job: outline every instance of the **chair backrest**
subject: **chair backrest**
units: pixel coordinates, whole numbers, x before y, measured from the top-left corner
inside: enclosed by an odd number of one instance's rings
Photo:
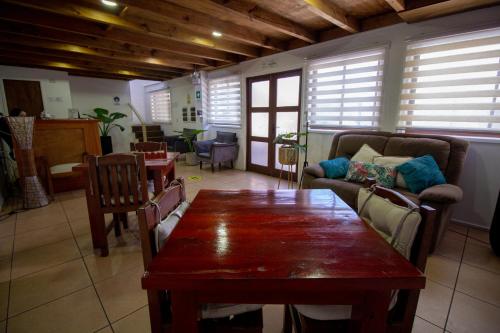
[[[102,210],[104,213],[109,212],[126,212],[136,210],[142,203],[148,199],[147,178],[144,155],[143,153],[130,154],[116,153],[103,156],[99,156],[91,155],[87,157],[89,168],[89,176],[91,191],[91,195],[95,204],[95,208]]]
[[[393,190],[385,188],[380,186],[372,185],[373,194],[385,199],[398,206],[409,208],[411,211],[418,212],[421,218],[413,243],[409,257],[409,261],[421,271],[424,272],[431,244],[434,223],[436,218],[436,211],[435,209],[425,205],[418,206],[413,202],[401,194]],[[391,310],[390,319],[391,324],[395,326],[402,325],[409,325],[410,329],[414,317],[418,300],[419,290],[400,290],[395,307]]]
[[[140,232],[144,266],[146,270],[153,257],[157,254],[155,235],[154,231],[156,227],[164,219],[184,201],[186,200],[184,181],[181,177],[171,182],[170,186],[162,191],[162,192],[150,201],[142,206],[138,209],[138,221]]]
[[[216,133],[216,137],[215,141],[221,143],[236,143],[238,140],[236,136],[236,133],[232,132],[218,131]]]
[[[166,152],[167,151],[167,147],[166,143],[162,142],[131,142],[130,145],[130,149],[131,151],[142,152],[149,152],[160,151],[162,150]]]

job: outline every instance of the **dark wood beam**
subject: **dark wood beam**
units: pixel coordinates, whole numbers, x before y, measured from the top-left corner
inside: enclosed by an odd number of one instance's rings
[[[5,0],[5,1],[35,9],[54,13],[85,20],[92,21],[114,26],[128,31],[150,35],[179,41],[196,45],[252,57],[258,57],[259,53],[258,49],[232,42],[220,40],[217,40],[209,35],[206,36],[194,34],[177,26],[154,21],[138,17],[132,18],[128,15],[126,19],[115,15],[88,7],[70,3],[65,1],[55,0],[48,1],[40,0]]]
[[[144,65],[147,67],[167,70],[169,71],[182,73],[186,70],[192,70],[194,66],[183,63],[179,64],[176,62],[162,60],[150,57],[144,57],[125,55],[110,51],[70,44],[44,40],[33,37],[23,36],[6,33],[2,33],[0,36],[0,42],[9,43],[13,43],[22,45],[72,53],[79,55],[83,55],[91,57],[100,58],[114,59],[128,62],[129,64]]]
[[[139,71],[156,75],[174,77],[181,76],[187,72],[173,72],[163,68],[152,68],[147,66],[143,66],[139,64],[132,64],[126,61],[122,61],[113,59],[109,59],[76,54],[69,52],[33,47],[22,45],[18,45],[12,42],[0,42],[0,49],[10,51],[19,52],[25,54],[37,55],[43,58],[50,58],[57,57],[61,61],[72,61],[70,60],[80,61],[82,64],[89,63],[97,64],[102,67],[110,66],[110,67],[124,70]]]
[[[359,32],[359,24],[358,20],[350,16],[340,7],[331,2],[324,0],[303,0],[309,10],[310,11],[326,20],[343,29],[349,32],[354,33]]]
[[[222,38],[229,38],[241,42],[280,51],[284,50],[283,42],[268,37],[256,31],[241,26],[232,22],[224,21],[209,15],[171,3],[161,1],[139,0],[122,0],[121,3],[126,4],[129,9],[129,14],[134,13],[143,17],[154,17],[158,20],[166,21],[170,23],[177,24],[195,32],[205,34],[208,32],[217,31],[223,34]]]
[[[252,24],[261,24],[267,27],[293,37],[312,43],[316,42],[316,38],[315,33],[297,23],[275,13],[266,10],[253,3],[243,0],[167,0],[170,2],[177,3],[182,6],[188,7],[192,9],[202,10],[211,13],[223,12],[226,15],[234,16],[235,19],[244,20]]]
[[[105,75],[114,75],[124,77],[131,79],[165,80],[169,77],[148,75],[141,72],[131,71],[127,71],[119,69],[95,67],[90,67],[86,64],[83,65],[77,64],[73,61],[60,61],[48,59],[41,59],[38,57],[27,56],[19,53],[4,51],[0,51],[0,63],[7,65],[17,65],[17,66],[53,69],[68,72],[76,71],[82,73],[101,73]]]
[[[252,58],[260,57],[260,53],[258,48],[244,44],[212,37],[211,32],[206,31],[206,34],[197,33],[193,33],[176,25],[167,23],[163,21],[136,15],[129,14],[127,16],[127,20],[145,26],[151,32],[150,34],[154,36],[191,44],[241,55]]]
[[[217,65],[215,61],[193,56],[181,55],[171,52],[151,49],[137,45],[109,40],[103,38],[90,36],[52,29],[41,27],[32,26],[15,22],[8,22],[0,20],[0,31],[6,33],[39,38],[45,40],[67,43],[88,47],[101,49],[116,52],[120,54],[136,57],[156,58],[162,60],[168,61],[173,60],[189,64],[194,64],[205,67],[206,66],[213,67]]]
[[[405,10],[405,0],[386,0],[387,3],[397,12],[399,12]]]
[[[500,4],[500,0],[449,0],[443,1],[429,0],[425,1],[407,0],[406,3],[406,10],[398,13],[403,20],[407,22],[412,23],[421,21],[433,18],[452,14],[462,12],[468,10],[490,6]]]
[[[69,17],[52,13],[42,13],[38,10],[4,3],[0,3],[0,19],[11,22],[16,22],[54,29],[59,31],[70,32],[76,34],[100,38],[105,40],[121,42],[131,45],[139,45],[156,50],[160,50],[182,55],[195,56],[225,62],[237,62],[239,59],[234,55],[221,51],[156,37],[143,34],[139,34],[116,28],[111,31],[107,31],[105,26],[94,22],[79,20],[75,20]]]

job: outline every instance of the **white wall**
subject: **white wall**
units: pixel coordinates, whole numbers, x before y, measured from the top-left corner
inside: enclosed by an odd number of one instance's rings
[[[294,69],[303,68],[306,60],[362,49],[385,45],[388,49],[384,76],[383,109],[380,124],[381,130],[395,131],[399,110],[399,99],[406,41],[456,33],[500,25],[500,6],[464,13],[414,24],[401,24],[353,35],[303,48],[261,58],[208,73],[209,79],[237,73],[242,75],[242,105],[246,106],[246,78],[266,74]],[[454,217],[457,221],[485,228],[489,228],[500,183],[500,178],[496,175],[500,167],[500,142],[481,142],[473,141],[465,165],[461,185],[465,194],[464,200],[456,207]],[[327,158],[333,134],[316,132],[309,135],[309,163],[315,163]],[[232,130],[238,133],[241,145],[237,167],[244,168],[246,155],[246,107],[242,108],[242,128]],[[302,126],[304,126],[306,113],[303,106],[302,113]]]
[[[112,129],[110,133],[112,137],[114,152],[125,152],[130,150],[130,142],[134,140],[131,130],[132,112],[128,105],[131,101],[128,81],[82,77],[70,76],[69,80],[71,91],[71,95],[73,103],[73,107],[78,109],[82,115],[86,113],[91,114],[93,109],[99,107],[104,108],[112,112],[122,112],[128,116],[117,121],[121,125],[126,129],[123,133],[117,128]],[[117,95],[120,99],[119,105],[115,105],[113,99]]]
[[[147,102],[145,94],[145,87],[150,85],[157,84],[159,81],[141,80],[129,80],[130,91],[130,95],[131,103],[136,110],[141,116],[146,124],[147,123],[151,122],[150,113],[148,109]],[[140,122],[138,118],[133,113],[132,118],[132,124],[139,124]]]
[[[43,100],[44,110],[48,112],[55,118],[68,118],[68,110],[72,105],[70,90],[68,79],[69,77],[66,72],[27,68],[8,66],[0,66],[0,112],[8,115],[7,104],[4,92],[3,83],[3,79],[26,80],[39,81]]]

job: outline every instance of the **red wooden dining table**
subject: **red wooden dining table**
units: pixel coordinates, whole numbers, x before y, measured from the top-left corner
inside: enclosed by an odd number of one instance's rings
[[[331,190],[237,190],[233,191],[201,190],[159,253],[150,264],[142,279],[142,288],[153,290],[171,290],[173,332],[191,333],[198,332],[199,304],[208,303],[295,304],[353,304],[352,319],[359,321],[360,332],[385,332],[391,289],[423,289],[425,285],[425,276],[360,219],[356,213]]]

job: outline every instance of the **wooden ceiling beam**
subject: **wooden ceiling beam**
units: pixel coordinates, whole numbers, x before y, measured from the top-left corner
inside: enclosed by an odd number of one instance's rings
[[[162,22],[154,22],[148,19],[137,18],[133,19],[127,14],[127,19],[105,12],[88,7],[57,0],[46,1],[42,0],[5,0],[5,1],[35,9],[50,12],[67,16],[101,23],[121,28],[129,31],[151,35],[163,38],[171,39],[196,45],[247,56],[250,57],[256,57],[260,55],[258,49],[249,46],[227,41],[217,40],[209,35],[206,36],[193,34],[186,30],[174,25],[166,24]]]
[[[148,75],[141,72],[107,68],[91,68],[86,65],[82,66],[77,64],[73,61],[57,61],[45,59],[41,59],[38,57],[26,56],[18,53],[6,51],[0,51],[0,63],[11,65],[16,65],[26,67],[42,67],[49,69],[61,70],[66,72],[77,71],[83,73],[89,72],[92,73],[101,73],[105,75],[115,75],[125,77],[132,79],[167,80],[170,77]]]
[[[48,49],[68,52],[80,55],[120,60],[139,65],[140,64],[148,67],[168,70],[174,72],[182,73],[188,70],[192,70],[194,66],[183,63],[177,64],[176,62],[168,61],[150,57],[142,57],[125,55],[110,51],[85,47],[73,44],[54,42],[55,41],[42,40],[35,37],[20,36],[18,35],[3,33],[0,36],[0,42],[13,43],[23,45]]]
[[[426,1],[414,0],[406,0],[406,10],[398,13],[403,20],[409,23],[413,23],[433,18],[452,14],[462,12],[468,10],[490,6],[500,4],[500,0],[448,0],[442,1],[430,0]]]
[[[194,64],[205,67],[206,66],[213,67],[217,65],[215,61],[193,56],[180,55],[170,52],[155,50],[136,45],[90,36],[40,27],[26,25],[14,22],[7,22],[0,19],[0,32],[15,34],[20,36],[35,37],[43,40],[67,43],[93,48],[97,48],[129,56],[143,58],[159,59],[168,62],[172,59],[187,64]]]
[[[222,11],[225,13],[247,21],[253,24],[262,24],[267,27],[285,34],[305,41],[309,43],[316,43],[316,38],[315,33],[297,23],[290,20],[273,12],[268,11],[248,1],[242,0],[168,0],[169,2],[173,2],[192,9],[197,8],[212,8],[216,11]]]
[[[75,20],[69,17],[47,12],[42,15],[39,10],[4,3],[0,3],[0,19],[11,22],[16,22],[82,35],[114,41],[126,43],[132,45],[138,45],[156,50],[160,50],[182,55],[195,56],[213,60],[231,63],[239,60],[236,56],[222,51],[164,39],[143,34],[139,34],[116,28],[110,31],[106,31],[105,28],[94,22],[79,20]]]
[[[180,25],[190,30],[204,34],[217,31],[223,34],[222,38],[229,38],[241,42],[261,47],[282,51],[284,50],[284,43],[280,41],[266,36],[258,32],[246,28],[232,22],[224,21],[212,16],[171,3],[161,1],[139,0],[121,0],[120,2],[128,6],[131,11],[145,17],[155,16],[157,19],[166,20],[171,23]]]
[[[8,42],[0,42],[0,49],[5,50],[13,50],[17,52],[41,56],[43,58],[50,57],[48,58],[58,57],[62,61],[63,57],[67,61],[75,60],[84,63],[93,63],[98,64],[101,66],[108,66],[125,70],[140,71],[152,74],[160,74],[163,76],[177,77],[186,73],[184,72],[174,72],[160,68],[153,68],[137,64],[132,64],[128,62],[112,59],[93,57],[62,51],[36,47],[31,47]]]
[[[405,9],[405,0],[386,0],[387,3],[397,12],[404,11]]]
[[[343,9],[336,5],[331,2],[327,2],[326,0],[303,0],[309,10],[310,11],[326,20],[343,29],[351,33],[355,33],[360,31],[359,24],[358,20],[348,15]]]

